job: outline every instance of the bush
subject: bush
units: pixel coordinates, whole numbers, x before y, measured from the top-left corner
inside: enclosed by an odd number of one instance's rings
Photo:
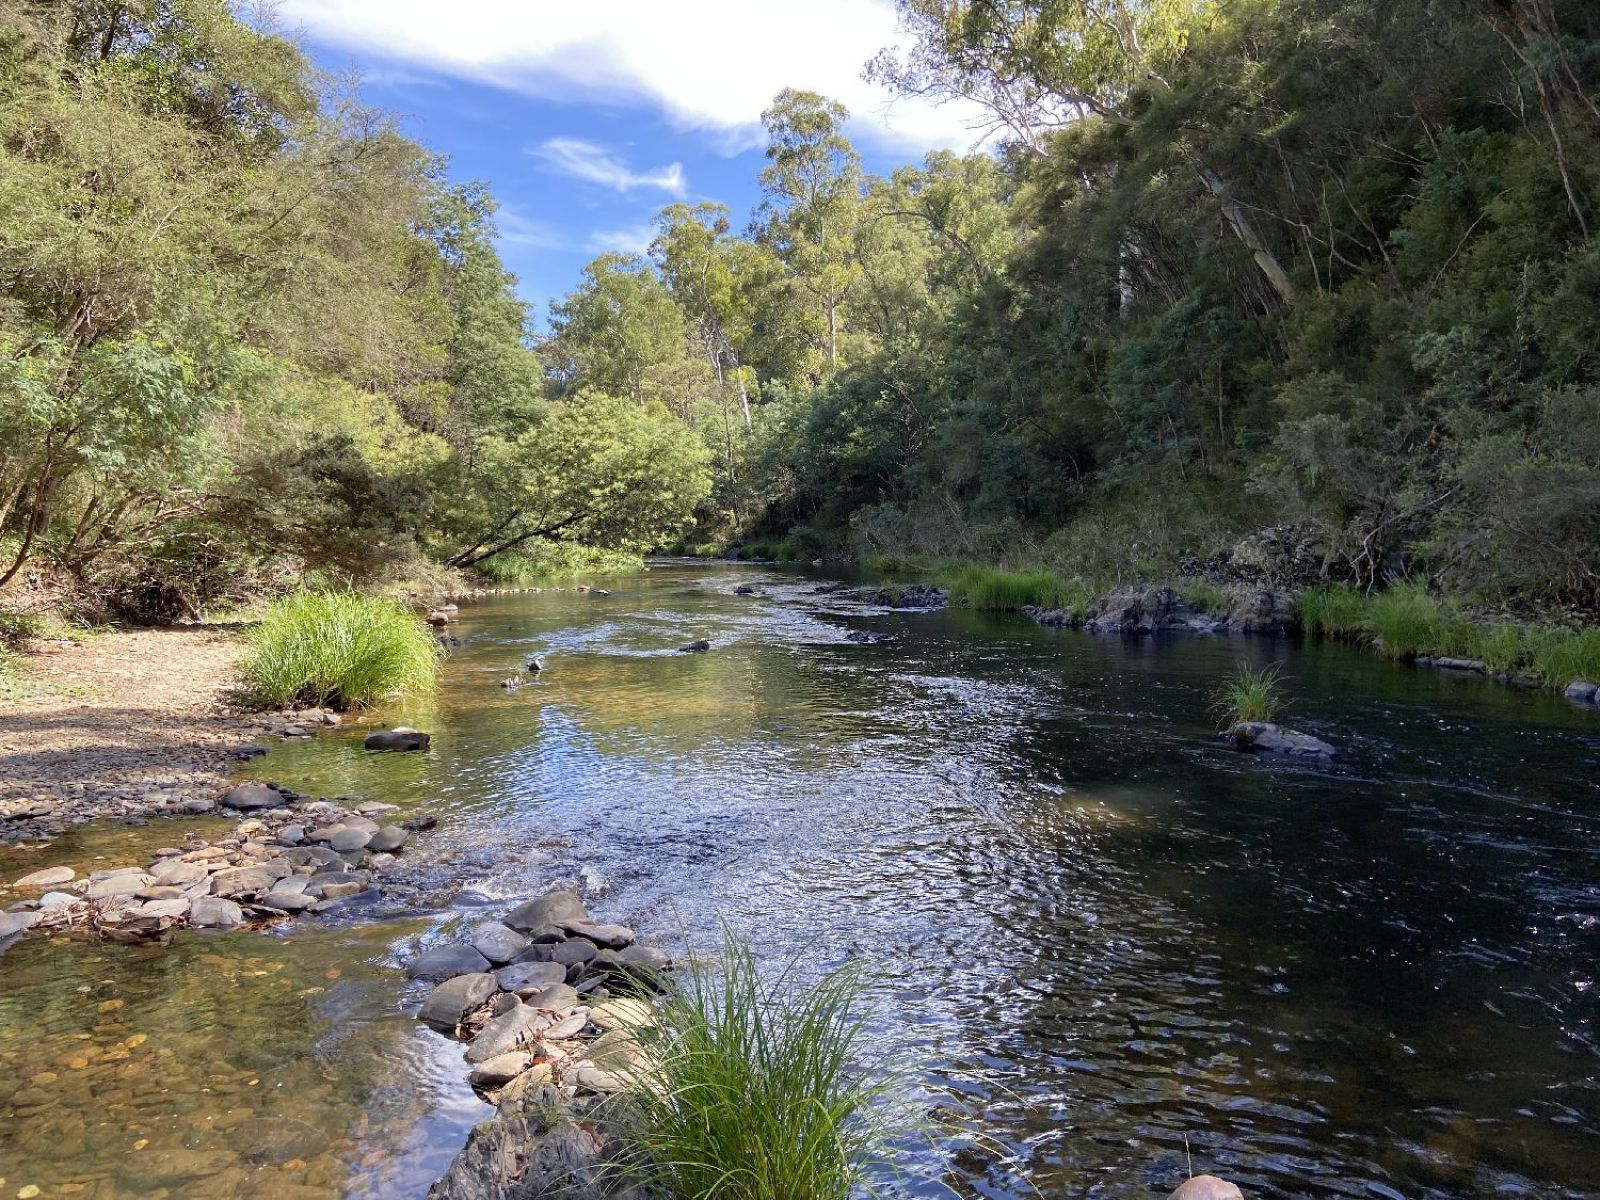
[[[1221,684],[1213,694],[1212,707],[1229,726],[1244,722],[1271,722],[1282,709],[1284,700],[1279,679],[1279,669],[1276,664],[1257,671],[1240,662],[1233,678]]]
[[[472,571],[494,585],[512,586],[539,580],[562,579],[588,575],[623,573],[641,568],[641,559],[637,554],[560,542],[534,541],[517,550],[504,552],[473,564]]]
[[[918,1123],[894,1101],[900,1077],[882,1063],[861,1063],[864,1021],[857,1009],[862,977],[855,966],[841,968],[810,987],[801,987],[791,968],[764,980],[749,948],[727,933],[719,971],[699,965],[674,984],[655,1030],[644,1034],[648,1061],[617,1106],[628,1126],[625,1140],[638,1149],[635,1169],[652,1194],[725,1200],[844,1200],[868,1188],[877,1169],[895,1167]]]
[[[261,700],[278,705],[324,705],[339,709],[370,705],[388,694],[424,692],[433,686],[440,648],[425,623],[398,602],[346,592],[301,593],[274,603],[250,639],[250,650],[243,669],[247,682]]]

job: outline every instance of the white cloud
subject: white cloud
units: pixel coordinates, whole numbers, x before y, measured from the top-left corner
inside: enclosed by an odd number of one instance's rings
[[[726,153],[747,147],[755,141],[760,112],[784,86],[815,90],[843,102],[853,113],[852,135],[900,153],[917,153],[933,147],[969,148],[976,140],[980,113],[965,102],[940,106],[921,99],[899,99],[860,78],[864,63],[882,48],[901,41],[891,0],[593,0],[585,5],[528,0],[454,0],[446,12],[435,0],[282,0],[280,16],[320,40],[403,63],[559,101],[589,101],[656,106],[681,128],[706,131]]]
[[[594,143],[572,138],[554,138],[530,149],[529,153],[555,172],[624,192],[642,188],[658,189],[681,197],[687,188],[682,165],[675,163],[643,172],[635,172],[621,160]]]
[[[501,241],[511,244],[535,249],[561,251],[574,249],[570,239],[546,222],[528,216],[509,204],[502,202],[496,212],[494,219]]]
[[[595,253],[616,252],[642,254],[647,252],[658,231],[649,222],[617,229],[594,231],[586,239],[586,249]]]

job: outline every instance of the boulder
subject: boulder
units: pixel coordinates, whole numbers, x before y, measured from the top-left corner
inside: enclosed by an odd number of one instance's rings
[[[364,740],[363,746],[368,750],[391,751],[422,751],[428,749],[431,741],[431,735],[404,726],[385,731],[377,731],[368,735]]]
[[[599,950],[593,943],[581,938],[574,938],[563,942],[553,944],[550,949],[550,961],[568,966],[585,964],[595,958]]]
[[[406,970],[409,978],[440,982],[465,974],[488,972],[490,965],[488,960],[476,950],[468,946],[444,945],[428,951],[409,964]]]
[[[220,871],[211,877],[211,890],[214,895],[230,897],[254,897],[271,889],[277,881],[291,874],[293,869],[286,863],[275,861],[256,865]]]
[[[214,896],[207,896],[195,900],[190,908],[189,925],[199,928],[232,929],[242,924],[245,918],[239,905],[231,900]]]
[[[368,830],[350,826],[341,826],[334,829],[328,840],[329,847],[338,852],[345,853],[366,848],[374,835]]]
[[[431,1027],[442,1032],[453,1033],[465,1017],[488,1001],[496,990],[496,976],[484,972],[457,975],[436,986],[425,1000],[419,1013],[419,1018]]]
[[[1564,692],[1565,698],[1575,704],[1582,705],[1591,705],[1600,704],[1600,685],[1585,681],[1575,681],[1567,686]]]
[[[580,996],[576,989],[565,983],[557,983],[525,998],[525,1003],[532,1007],[555,1013],[568,1012],[580,1002]]]
[[[260,783],[245,783],[234,786],[222,795],[220,802],[223,807],[239,811],[254,811],[282,807],[287,802],[277,790]]]
[[[515,1008],[487,1023],[470,1045],[466,1053],[467,1062],[476,1064],[517,1049],[523,1045],[529,1044],[545,1029],[556,1023],[550,1014],[519,1003]]]
[[[583,938],[601,948],[620,949],[632,944],[636,938],[632,930],[622,926],[596,923],[589,921],[570,921],[562,923],[565,930],[573,936]]]
[[[42,917],[42,913],[24,911],[22,912],[0,912],[0,942],[15,936],[33,927]]]
[[[1313,736],[1265,722],[1239,722],[1224,733],[1238,749],[1273,753],[1287,756],[1332,759],[1337,753],[1332,745]]]
[[[133,895],[156,881],[154,877],[140,870],[136,869],[113,874],[91,882],[87,894],[90,899],[101,900]]]
[[[531,1055],[522,1051],[512,1051],[485,1060],[475,1065],[470,1073],[469,1081],[474,1087],[485,1088],[500,1087],[514,1079],[528,1069],[532,1063]]]
[[[528,944],[527,938],[497,921],[482,923],[473,930],[472,946],[491,963],[501,965],[511,962]]]
[[[1243,1200],[1243,1195],[1237,1186],[1211,1174],[1191,1177],[1170,1195],[1169,1200]]]
[[[494,975],[500,989],[525,998],[540,995],[564,983],[566,972],[562,964],[550,962],[520,962],[500,968]]]
[[[565,890],[555,890],[525,903],[512,911],[505,919],[505,925],[520,932],[538,929],[544,926],[559,926],[568,922],[587,921],[591,919],[579,896],[573,892]]]
[[[209,874],[204,863],[174,859],[166,859],[156,864],[152,869],[151,874],[158,883],[165,886],[186,887],[208,880]]]
[[[46,890],[71,882],[76,876],[75,870],[69,866],[57,866],[32,872],[14,881],[11,886],[18,890]]]
[[[589,1021],[603,1031],[639,1028],[652,1025],[655,1019],[654,1010],[648,1002],[633,997],[622,997],[609,1000],[592,1008],[589,1014]]]
[[[689,643],[678,648],[678,653],[704,653],[709,651],[712,647],[711,641],[702,639]]]

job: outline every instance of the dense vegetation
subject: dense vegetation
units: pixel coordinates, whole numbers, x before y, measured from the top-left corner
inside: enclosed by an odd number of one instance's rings
[[[241,673],[256,699],[277,706],[327,706],[341,710],[365,706],[397,693],[420,694],[433,688],[441,646],[421,618],[395,600],[346,592],[305,592],[275,600],[252,631]]]
[[[492,246],[492,200],[478,187],[449,185],[440,159],[399,135],[389,120],[315,74],[290,42],[236,20],[224,0],[20,0],[0,7],[0,586],[43,562],[139,614],[178,615],[247,585],[307,578],[376,579],[426,559],[463,565],[559,543],[638,550],[676,532],[709,485],[701,442],[663,407],[586,386],[552,396],[531,341],[528,316]]]
[[[767,112],[766,201],[742,228],[716,204],[667,207],[649,256],[602,255],[537,338],[493,249],[493,202],[480,188],[448,184],[442,163],[310,70],[290,43],[232,19],[221,0],[27,1],[0,14],[0,543],[3,578],[42,558],[150,613],[197,607],[245,582],[324,576],[367,580],[424,560],[510,577],[554,547],[723,547],[744,539],[786,556],[876,553],[1030,567],[1028,591],[1066,602],[1091,588],[1219,560],[1249,531],[1280,525],[1313,551],[1314,573],[1367,590],[1398,579],[1493,604],[1596,607],[1600,583],[1600,9],[1582,0],[899,0],[915,47],[869,68],[898,90],[977,100],[995,119],[990,147],[872,176],[849,141],[844,109],[814,93],[782,91]],[[971,587],[1018,592],[1012,580],[970,577]]]

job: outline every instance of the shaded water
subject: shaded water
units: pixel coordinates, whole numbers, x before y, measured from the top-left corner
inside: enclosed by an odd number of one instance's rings
[[[774,961],[798,952],[820,965],[857,953],[871,965],[883,1039],[911,1048],[960,1093],[991,1142],[952,1153],[951,1181],[960,1195],[1142,1197],[1164,1193],[1194,1167],[1230,1175],[1252,1196],[1600,1196],[1600,1090],[1593,982],[1600,963],[1600,720],[1554,698],[1386,664],[1344,649],[1255,640],[1108,640],[969,613],[878,613],[815,591],[818,580],[750,568],[669,567],[609,583],[611,595],[552,593],[465,605],[440,696],[410,718],[436,734],[429,756],[368,756],[353,731],[276,751],[254,769],[303,789],[429,807],[444,823],[407,856],[411,903],[434,916],[268,937],[188,938],[168,952],[24,944],[0,960],[0,1178],[54,1188],[83,1176],[98,1195],[417,1196],[478,1115],[453,1047],[414,1025],[390,964],[482,913],[471,902],[520,896],[561,878],[582,882],[603,916],[705,944],[726,917]],[[1283,661],[1296,726],[1332,740],[1345,754],[1334,768],[1244,758],[1213,743],[1206,698],[1238,659]],[[170,1145],[224,1160],[207,1184],[144,1172],[137,1155]],[[83,1042],[102,1048],[94,1085],[61,1064]],[[550,669],[513,694],[496,686],[536,651]],[[847,643],[851,628],[894,633],[884,646]],[[707,656],[671,653],[698,636],[717,643]]]

